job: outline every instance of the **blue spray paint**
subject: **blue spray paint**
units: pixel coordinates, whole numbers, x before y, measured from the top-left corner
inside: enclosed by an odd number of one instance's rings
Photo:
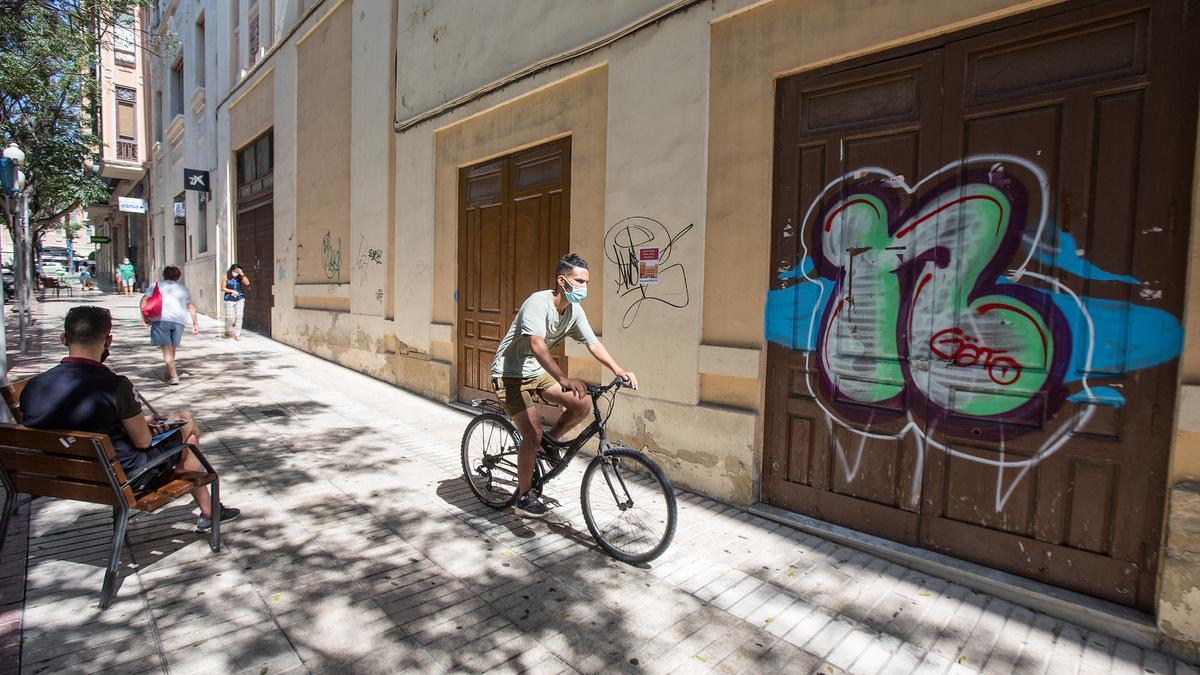
[[[802,275],[811,273],[815,266],[811,258],[806,257],[800,265],[779,275],[779,280],[800,279],[791,287],[769,291],[767,299],[765,325],[765,337],[769,341],[797,351],[815,351],[819,331],[813,319],[820,316],[832,294],[833,282],[824,278],[806,279]]]
[[[1059,230],[1058,234],[1059,242],[1056,249],[1040,246],[1035,254],[1035,258],[1044,264],[1050,265],[1074,275],[1086,279],[1120,282],[1139,286],[1141,282],[1132,276],[1115,274],[1102,269],[1080,256],[1078,252],[1079,248],[1073,235]]]
[[[1090,372],[1086,368],[1089,334],[1086,318],[1074,298],[1067,295],[1042,291],[1053,300],[1069,323],[1072,337],[1071,361],[1063,380],[1068,382],[1080,380],[1084,375],[1105,376],[1117,375],[1146,368],[1173,360],[1180,353],[1183,339],[1183,329],[1177,319],[1165,311],[1128,302],[1090,298],[1080,298],[1094,326],[1095,335]]]
[[[1090,387],[1091,395],[1089,395],[1087,390],[1083,390],[1066,398],[1067,400],[1076,403],[1098,405],[1105,405],[1113,407],[1121,407],[1125,402],[1124,396],[1113,388],[1104,386],[1099,386],[1095,387]]]

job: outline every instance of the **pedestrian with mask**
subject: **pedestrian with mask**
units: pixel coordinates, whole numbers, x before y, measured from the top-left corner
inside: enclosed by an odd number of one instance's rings
[[[237,341],[241,340],[241,333],[244,314],[246,293],[250,288],[250,281],[238,264],[234,263],[228,269],[223,289],[225,305],[225,337],[231,337]]]
[[[126,257],[116,273],[117,280],[123,295],[132,295],[136,279],[136,272],[128,257]]]
[[[162,280],[151,286],[142,297],[140,305],[144,306],[157,289],[161,297],[162,305],[161,313],[158,318],[150,322],[150,335],[152,344],[160,346],[166,368],[165,378],[168,383],[174,385],[180,384],[175,362],[177,348],[181,343],[183,331],[190,317],[193,335],[198,335],[198,322],[196,308],[192,302],[190,292],[184,284],[180,283],[181,271],[176,266],[167,266],[162,272]]]

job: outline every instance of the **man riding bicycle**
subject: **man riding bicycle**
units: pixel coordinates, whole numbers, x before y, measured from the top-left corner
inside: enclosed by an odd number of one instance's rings
[[[564,434],[583,420],[592,410],[584,381],[566,377],[552,357],[551,350],[568,335],[587,347],[592,356],[637,390],[637,380],[633,373],[622,370],[592,331],[581,303],[586,296],[589,279],[588,263],[572,252],[557,263],[555,289],[535,292],[522,304],[510,328],[498,347],[491,369],[491,377],[500,402],[520,433],[521,441],[518,451],[518,497],[513,510],[518,515],[538,518],[546,516],[548,508],[530,491],[538,448],[543,445],[552,454],[564,452]],[[548,433],[543,434],[537,403],[539,399],[563,409],[561,416]]]

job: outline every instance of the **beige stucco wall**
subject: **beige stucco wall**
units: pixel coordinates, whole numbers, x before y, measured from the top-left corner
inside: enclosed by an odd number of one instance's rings
[[[349,279],[349,250],[352,246],[350,226],[351,77],[352,2],[343,2],[297,45],[297,70],[304,75],[297,80],[296,133],[296,199],[297,237],[295,272],[297,284],[347,284]],[[348,309],[348,296],[344,307],[339,303],[329,308]],[[386,139],[380,135],[375,142]]]
[[[270,69],[263,73],[256,75],[254,81],[229,104],[230,134],[229,142],[231,155],[272,127],[274,119],[274,70]]]

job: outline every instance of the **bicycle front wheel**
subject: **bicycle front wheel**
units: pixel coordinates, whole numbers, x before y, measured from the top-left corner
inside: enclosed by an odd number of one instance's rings
[[[515,502],[518,484],[517,463],[517,451],[520,443],[519,436],[513,424],[506,418],[494,413],[483,413],[472,420],[465,430],[461,445],[462,465],[465,477],[472,491],[481,501],[495,508],[503,508]]]
[[[581,505],[588,528],[599,545],[615,559],[628,563],[641,563],[650,561],[661,555],[671,543],[676,529],[677,509],[675,494],[669,480],[660,467],[644,454],[629,448],[611,448],[608,453],[596,455],[586,470],[581,485]]]

